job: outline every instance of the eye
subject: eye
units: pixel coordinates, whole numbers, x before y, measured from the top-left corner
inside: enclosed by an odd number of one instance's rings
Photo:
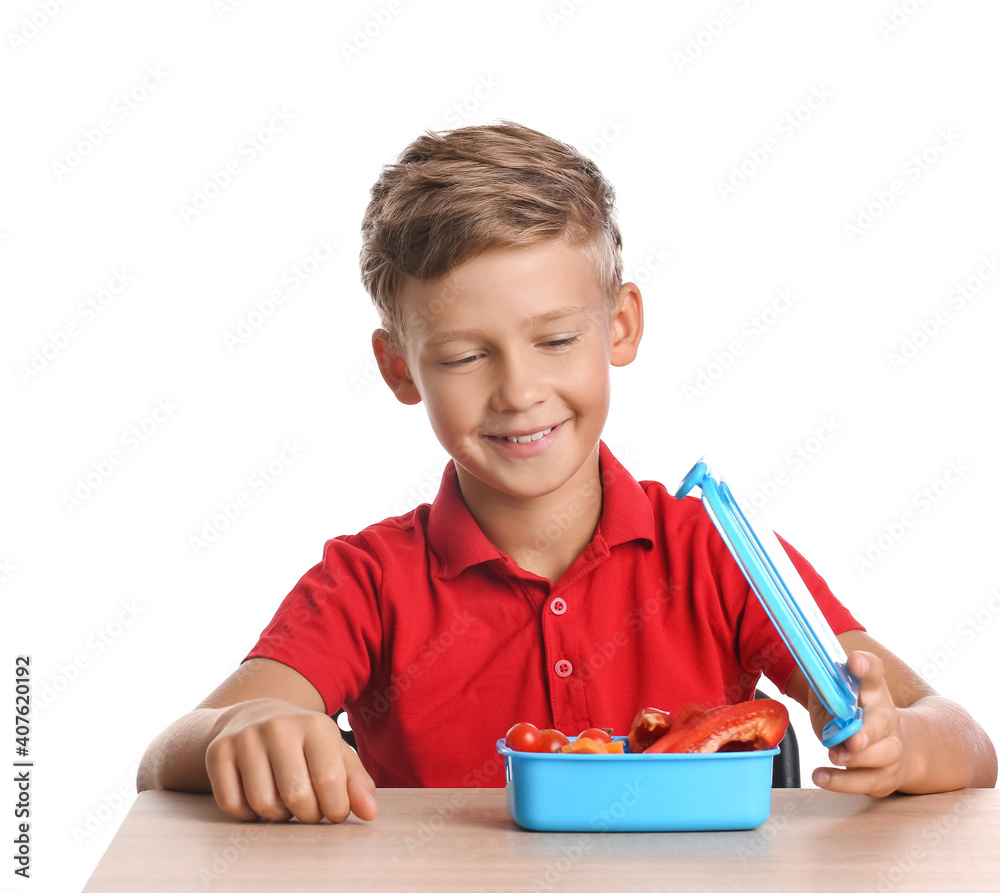
[[[571,346],[579,341],[579,335],[573,335],[542,342],[541,346],[559,349],[560,348],[566,348]]]
[[[479,359],[481,355],[477,354],[473,354],[456,360],[446,361],[441,361],[440,366],[447,368],[459,368],[469,366]]]

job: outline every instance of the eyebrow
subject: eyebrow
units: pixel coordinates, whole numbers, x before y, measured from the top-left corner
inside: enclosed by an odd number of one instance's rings
[[[529,317],[521,322],[521,328],[530,329],[586,314],[588,312],[586,308],[577,306],[570,306]],[[428,345],[435,346],[462,340],[474,340],[482,336],[482,330],[473,328],[443,331],[428,339]]]

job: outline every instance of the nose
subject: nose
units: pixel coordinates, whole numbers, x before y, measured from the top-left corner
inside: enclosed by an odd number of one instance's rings
[[[490,407],[495,411],[513,413],[526,411],[536,404],[544,401],[549,396],[550,386],[540,371],[529,357],[519,354],[505,359],[497,368],[498,372]]]

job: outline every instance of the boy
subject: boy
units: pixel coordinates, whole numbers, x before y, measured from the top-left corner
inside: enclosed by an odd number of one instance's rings
[[[590,725],[624,731],[640,706],[676,709],[691,700],[713,705],[751,699],[761,672],[808,709],[817,734],[827,718],[696,499],[676,500],[655,482],[636,483],[600,440],[609,407],[609,368],[633,361],[643,332],[642,300],[636,284],[623,282],[612,189],[593,164],[562,143],[512,123],[421,136],[378,179],[363,223],[362,276],[382,318],[372,344],[384,380],[403,404],[423,403],[437,437],[451,457],[434,504],[326,543],[324,556],[287,597],[242,666],[195,710],[175,722],[150,745],[139,770],[139,789],[212,790],[222,810],[244,820],[375,818],[375,786],[478,786],[504,783],[494,741],[520,719],[573,734]],[[936,695],[920,677],[868,635],[805,561],[789,547],[788,552],[847,651],[865,713],[864,728],[829,754],[839,769],[817,769],[813,781],[828,790],[881,795],[995,785],[998,762],[989,737],[961,707]],[[329,716],[345,704],[358,740],[358,755],[344,743]]]

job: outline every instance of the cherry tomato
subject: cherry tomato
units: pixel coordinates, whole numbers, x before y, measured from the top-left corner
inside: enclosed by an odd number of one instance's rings
[[[558,752],[561,748],[569,743],[568,738],[560,731],[553,729],[545,729],[540,732],[540,745],[538,750],[543,753],[553,753]]]
[[[607,744],[612,742],[612,738],[605,729],[597,728],[589,728],[579,733],[578,738],[589,738],[603,744]]]
[[[508,731],[505,740],[506,746],[513,750],[527,752],[538,752],[541,744],[541,732],[534,724],[527,722],[520,722],[511,727]]]

